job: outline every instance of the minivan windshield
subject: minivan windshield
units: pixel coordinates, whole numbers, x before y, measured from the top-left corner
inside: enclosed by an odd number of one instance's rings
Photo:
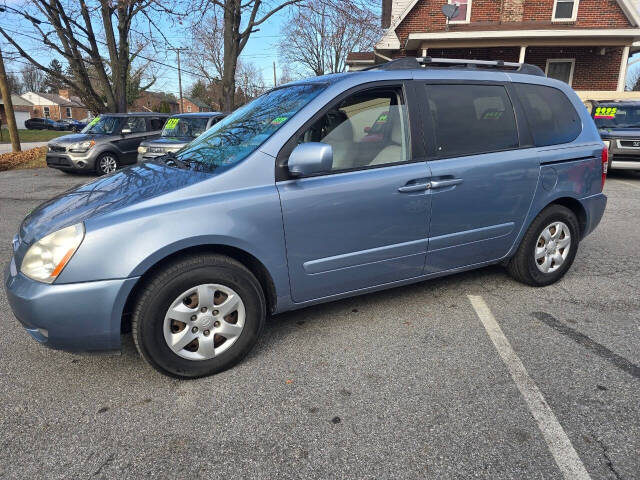
[[[105,134],[110,135],[116,132],[119,127],[121,121],[121,117],[107,116],[98,116],[93,119],[80,133],[87,134]]]
[[[237,110],[219,122],[195,140],[186,148],[176,154],[176,158],[186,164],[193,164],[199,170],[212,171],[220,167],[226,167],[241,161],[254,151],[292,117],[323,90],[326,85],[318,84],[301,84],[272,90]]]
[[[598,128],[640,128],[640,106],[628,106],[610,105],[608,106],[599,106],[595,107],[594,115],[594,119]]]
[[[202,134],[206,129],[208,118],[202,117],[171,117],[166,121],[161,134],[162,137],[186,137],[195,138]]]

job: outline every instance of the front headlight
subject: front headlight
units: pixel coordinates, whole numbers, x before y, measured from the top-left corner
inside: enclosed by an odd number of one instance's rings
[[[93,140],[89,140],[91,141],[78,142],[73,144],[69,146],[69,151],[72,152],[82,153],[86,152],[90,149],[95,145],[95,141]]]
[[[20,270],[26,276],[34,280],[46,283],[52,283],[62,271],[81,243],[84,236],[84,227],[82,223],[64,228],[46,236],[31,246],[23,259]]]
[[[138,150],[138,153],[142,154],[146,153],[148,148],[145,146],[139,146],[137,152]]]

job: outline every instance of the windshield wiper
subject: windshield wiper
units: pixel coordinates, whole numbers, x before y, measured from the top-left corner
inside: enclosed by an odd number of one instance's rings
[[[161,157],[162,161],[166,164],[168,165],[172,163],[178,167],[184,169],[189,169],[189,168],[188,164],[177,158],[174,152],[169,152]]]

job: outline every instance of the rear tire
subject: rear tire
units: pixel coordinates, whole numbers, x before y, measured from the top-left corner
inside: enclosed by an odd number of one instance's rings
[[[195,378],[214,374],[230,368],[240,362],[254,346],[263,328],[266,317],[266,302],[260,283],[248,269],[234,259],[220,255],[202,254],[179,259],[171,263],[157,273],[147,282],[138,299],[132,319],[132,334],[139,353],[152,367],[165,375],[182,378]]]
[[[552,284],[561,279],[572,265],[578,248],[580,231],[577,217],[571,210],[561,205],[553,204],[544,209],[534,220],[529,227],[516,253],[508,263],[507,270],[512,277],[522,283],[532,286],[540,287]]]

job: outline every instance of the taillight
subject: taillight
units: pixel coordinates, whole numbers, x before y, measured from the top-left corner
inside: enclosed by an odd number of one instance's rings
[[[601,157],[602,178],[601,183],[601,190],[603,190],[605,183],[608,169],[608,165],[609,153],[607,144],[605,142],[605,145],[602,150]]]

